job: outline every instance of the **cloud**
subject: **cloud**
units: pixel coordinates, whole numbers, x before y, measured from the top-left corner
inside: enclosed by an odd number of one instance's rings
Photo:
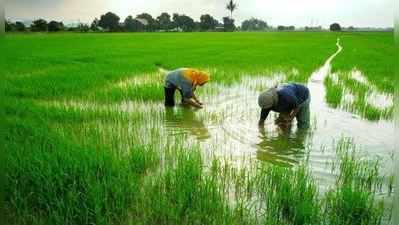
[[[275,26],[280,24],[285,25],[305,26],[314,25],[321,25],[325,27],[334,22],[338,22],[345,26],[353,25],[356,26],[377,26],[382,27],[393,26],[394,6],[394,0],[304,0],[300,1],[288,0],[235,0],[238,4],[238,9],[233,13],[238,25],[245,19],[253,17],[262,19]],[[230,14],[225,7],[227,0],[200,0],[196,1],[188,0],[84,0],[8,0],[6,3],[6,14],[7,18],[22,18],[29,19],[42,17],[46,19],[69,20],[80,20],[84,22],[88,22],[104,13],[108,11],[112,11],[116,13],[123,19],[128,15],[136,15],[143,12],[147,12],[156,17],[162,12],[174,13],[175,12],[188,15],[192,17],[197,21],[202,14],[210,14],[219,20]]]
[[[35,19],[39,18],[68,21],[75,21],[80,20],[84,22],[91,21],[94,17],[103,12],[108,6],[108,0],[89,0],[85,1],[75,0],[13,0],[7,0],[5,6],[5,13],[7,18],[16,19]]]

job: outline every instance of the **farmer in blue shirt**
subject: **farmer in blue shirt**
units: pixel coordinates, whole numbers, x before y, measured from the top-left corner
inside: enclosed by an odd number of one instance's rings
[[[268,115],[271,110],[279,113],[285,115],[285,116],[279,118],[285,118],[284,121],[276,121],[279,122],[291,123],[294,117],[296,117],[299,128],[305,128],[309,127],[310,113],[309,109],[310,99],[310,95],[309,90],[306,86],[299,84],[293,83],[289,83],[291,84],[286,84],[279,87],[270,88],[270,89],[260,94],[258,99],[258,103],[261,108],[261,116],[259,121],[259,125],[263,126],[266,119]]]

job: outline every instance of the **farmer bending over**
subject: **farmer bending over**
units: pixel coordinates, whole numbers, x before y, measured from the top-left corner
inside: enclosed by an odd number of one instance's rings
[[[193,69],[185,68],[181,68],[176,70],[168,72],[165,81],[165,106],[171,106],[171,107],[175,106],[174,95],[177,88],[182,96],[182,102],[193,106],[199,108],[203,108],[203,103],[200,102],[194,93],[197,86],[202,86],[210,80],[209,74],[205,73],[205,72]]]
[[[261,108],[261,115],[259,123],[260,126],[263,126],[266,119],[270,111],[271,110],[277,112],[284,115],[279,117],[278,123],[291,123],[291,122],[295,116],[297,120],[298,127],[303,128],[309,127],[310,111],[309,112],[310,95],[309,90],[306,86],[299,84],[292,83],[272,88],[262,93],[261,93],[258,99],[258,103]]]

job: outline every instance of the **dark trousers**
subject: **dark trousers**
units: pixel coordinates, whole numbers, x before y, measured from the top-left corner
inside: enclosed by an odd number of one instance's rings
[[[181,91],[176,87],[164,87],[165,99],[165,106],[170,107],[171,107],[175,106],[175,102],[174,97],[176,89],[177,90],[179,90],[179,91],[182,96],[182,102],[183,100],[183,96]]]

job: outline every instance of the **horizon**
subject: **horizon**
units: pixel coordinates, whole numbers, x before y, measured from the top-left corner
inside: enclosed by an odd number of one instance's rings
[[[351,26],[361,28],[394,28],[394,4],[393,0],[368,0],[364,1],[356,0],[350,3],[340,0],[321,2],[314,0],[309,0],[298,3],[292,3],[288,0],[284,0],[265,2],[258,0],[251,0],[245,4],[240,1],[236,1],[238,8],[233,14],[236,25],[240,26],[243,21],[251,18],[255,18],[263,20],[270,26],[276,27],[280,25],[288,26],[292,25],[296,27],[315,27],[319,26],[326,28],[332,23],[336,22],[345,27]],[[53,1],[47,0],[39,0],[35,2],[27,0],[18,0],[14,1],[6,1],[5,6],[5,18],[14,21],[30,22],[40,18],[50,21],[51,20],[62,21],[67,25],[79,23],[91,23],[94,19],[99,17],[107,12],[112,12],[116,14],[120,17],[120,22],[123,22],[126,17],[130,15],[134,17],[138,14],[145,12],[150,14],[155,18],[163,12],[167,12],[171,15],[174,13],[184,14],[191,17],[196,21],[199,21],[199,17],[204,14],[209,14],[220,22],[224,16],[228,16],[228,12],[225,8],[227,2],[218,2],[214,0],[201,0],[192,4],[184,4],[189,0],[170,0],[146,2],[142,0],[132,3],[127,0],[118,0],[112,2],[108,0],[89,0],[85,2],[58,0]],[[97,7],[92,7],[94,3]],[[207,10],[197,10],[199,9],[209,9]]]

